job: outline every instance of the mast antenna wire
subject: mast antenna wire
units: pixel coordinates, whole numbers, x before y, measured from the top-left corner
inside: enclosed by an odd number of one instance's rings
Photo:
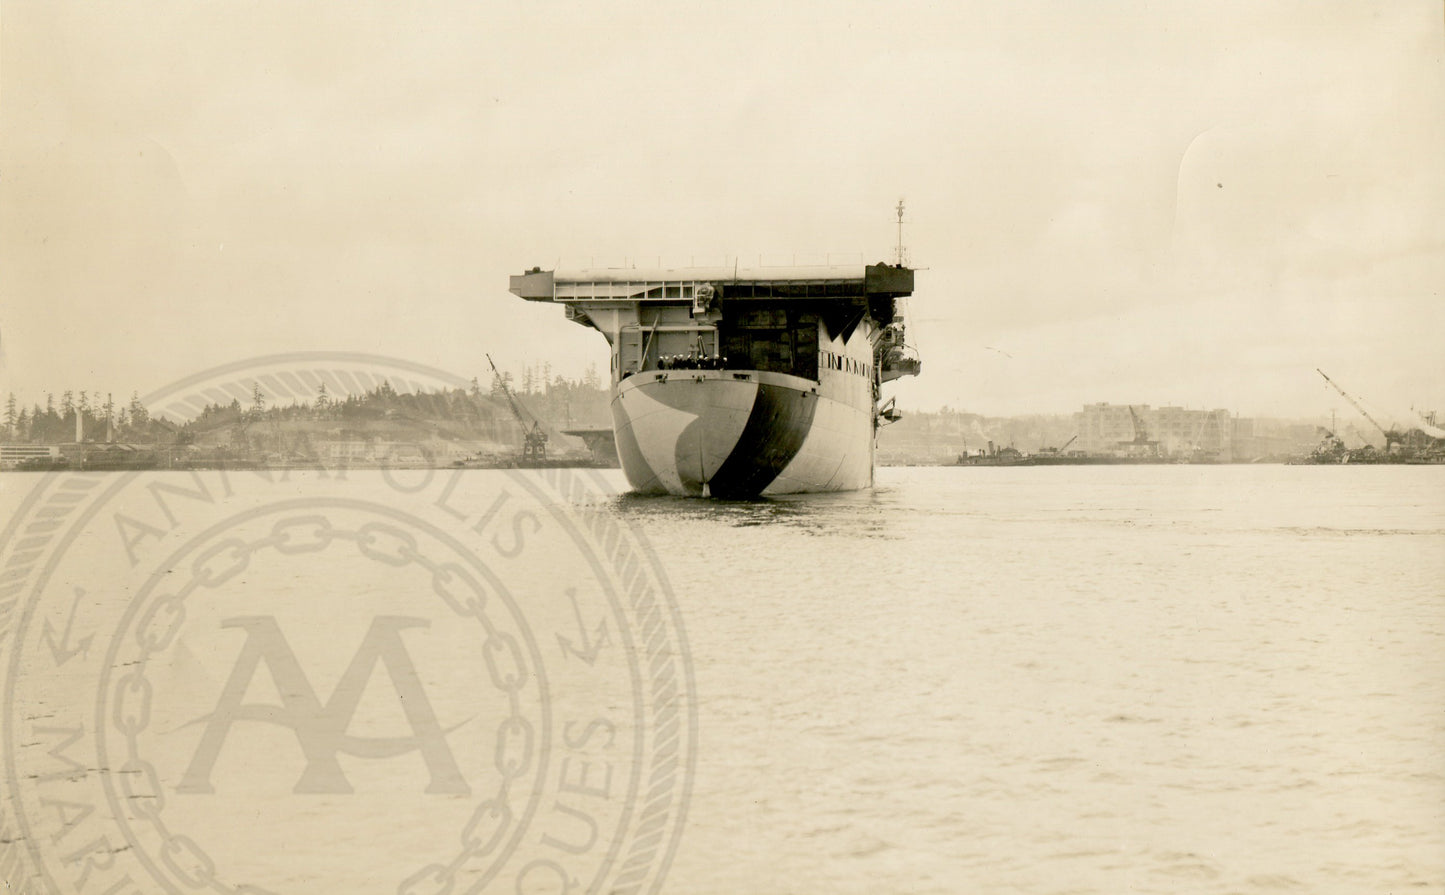
[[[906,254],[903,242],[902,232],[904,220],[905,205],[904,200],[900,198],[896,207],[897,239],[895,251],[895,264],[900,267],[904,265],[906,258]]]

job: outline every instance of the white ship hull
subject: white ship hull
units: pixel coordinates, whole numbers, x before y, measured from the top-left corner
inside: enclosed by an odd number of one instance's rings
[[[705,371],[638,374],[624,381],[613,391],[612,410],[619,457],[630,484],[637,492],[732,498],[788,493],[855,490],[872,485],[874,446],[873,406],[870,396],[828,394],[827,387],[799,377],[769,372]]]

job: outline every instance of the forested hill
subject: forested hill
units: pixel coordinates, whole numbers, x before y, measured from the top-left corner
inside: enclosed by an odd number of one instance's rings
[[[208,404],[195,419],[179,421],[152,418],[138,398],[120,407],[110,400],[94,405],[83,391],[78,398],[67,392],[58,400],[48,395],[45,404],[24,409],[12,395],[7,402],[3,422],[3,439],[10,443],[54,444],[74,442],[78,415],[82,420],[84,441],[168,445],[194,445],[306,455],[311,441],[478,441],[509,445],[520,440],[522,428],[538,421],[549,435],[565,441],[560,429],[610,426],[607,393],[595,382],[554,379],[551,383],[528,375],[523,388],[514,392],[510,401],[499,379],[485,392],[474,379],[470,387],[418,393],[395,391],[387,381],[369,391],[337,397],[320,388],[312,400],[274,406],[257,387],[248,403]]]

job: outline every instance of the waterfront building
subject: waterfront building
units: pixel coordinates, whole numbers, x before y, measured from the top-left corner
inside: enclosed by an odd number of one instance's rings
[[[1231,417],[1227,409],[1193,410],[1175,406],[1153,408],[1146,404],[1116,405],[1105,402],[1087,405],[1075,416],[1079,434],[1076,448],[1088,454],[1112,456],[1156,456],[1165,458],[1228,461],[1233,460],[1233,430]]]
[[[60,447],[56,445],[30,444],[8,444],[0,444],[0,469],[14,469],[27,460],[57,460],[61,455]]]

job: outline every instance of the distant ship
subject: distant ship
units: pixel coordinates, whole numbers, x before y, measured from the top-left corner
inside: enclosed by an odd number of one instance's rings
[[[905,343],[900,300],[913,292],[914,271],[901,263],[872,265],[661,269],[533,270],[510,278],[510,291],[525,300],[564,304],[568,320],[599,330],[611,346],[611,408],[617,453],[629,483],[637,492],[737,499],[789,493],[855,490],[872,486],[877,427],[897,417],[890,403],[880,407],[880,386],[903,375],[917,375],[921,364]]]

